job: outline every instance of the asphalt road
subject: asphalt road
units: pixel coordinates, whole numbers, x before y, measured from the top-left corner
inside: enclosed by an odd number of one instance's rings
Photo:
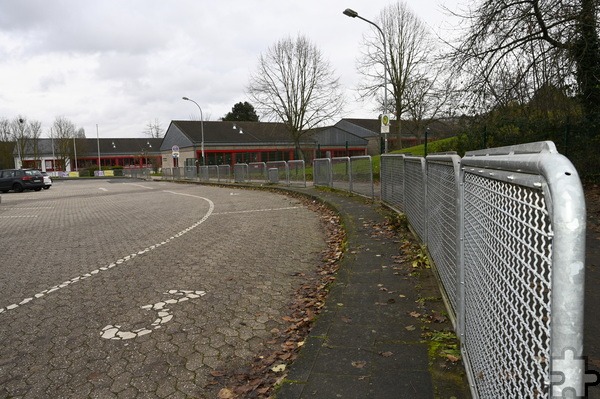
[[[215,393],[205,387],[211,370],[228,365],[242,364],[267,345],[275,328],[279,327],[295,288],[302,283],[298,274],[313,272],[326,245],[318,216],[295,199],[266,192],[170,183],[120,180],[57,181],[49,191],[2,194],[0,206],[1,245],[0,280],[0,398],[193,398],[215,397]]]

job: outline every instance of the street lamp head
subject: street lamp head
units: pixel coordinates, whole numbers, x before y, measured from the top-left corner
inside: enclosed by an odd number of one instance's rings
[[[190,99],[189,98],[184,96],[184,97],[181,98],[184,100],[185,100],[189,101]]]
[[[345,15],[354,18],[358,17],[358,13],[355,11],[351,9],[348,8],[343,11],[344,16]]]

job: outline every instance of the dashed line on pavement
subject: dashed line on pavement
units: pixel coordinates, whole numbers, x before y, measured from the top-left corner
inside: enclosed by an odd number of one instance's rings
[[[36,218],[39,216],[37,215],[14,215],[12,216],[0,216],[0,219],[19,218]]]
[[[204,200],[209,203],[209,208],[205,215],[200,220],[183,230],[159,243],[152,245],[141,250],[136,253],[130,254],[107,265],[94,270],[88,273],[78,276],[40,292],[19,302],[0,308],[0,314],[13,310],[34,300],[83,280],[87,279],[101,272],[111,269],[139,256],[156,249],[182,236],[205,222],[211,215],[214,209],[214,203],[209,199],[204,197],[164,190],[164,192],[176,195],[188,196]]]

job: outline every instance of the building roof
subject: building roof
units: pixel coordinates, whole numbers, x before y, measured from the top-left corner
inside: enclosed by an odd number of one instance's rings
[[[102,138],[98,139],[94,138],[83,138],[74,140],[77,152],[77,157],[98,156],[98,144],[100,147],[100,155],[105,156],[138,155],[142,153],[160,155],[160,145],[163,138]],[[51,155],[53,151],[52,146],[54,143],[54,151],[58,151],[58,139],[44,138],[39,138],[37,141],[37,155]],[[34,139],[29,139],[26,144],[25,151],[27,156],[33,155],[34,151]],[[13,153],[17,153],[16,147]],[[72,139],[67,140],[72,141]]]
[[[270,122],[228,121],[191,121],[173,120],[167,130],[161,149],[166,150],[170,149],[172,145],[176,144],[181,147],[200,145],[204,139],[205,146],[217,145],[221,146],[284,145],[288,146],[293,145],[294,141],[286,125],[282,123]],[[314,145],[315,141],[310,134],[305,134],[299,141],[304,144]]]

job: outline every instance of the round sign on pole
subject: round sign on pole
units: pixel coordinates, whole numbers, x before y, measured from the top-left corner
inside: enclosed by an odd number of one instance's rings
[[[173,145],[172,148],[172,152],[174,153],[179,152],[180,148],[176,145]]]
[[[389,125],[390,121],[389,119],[389,115],[385,114],[383,114],[381,118],[381,133],[389,133]]]

